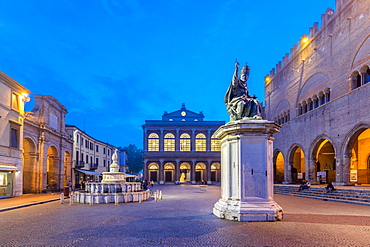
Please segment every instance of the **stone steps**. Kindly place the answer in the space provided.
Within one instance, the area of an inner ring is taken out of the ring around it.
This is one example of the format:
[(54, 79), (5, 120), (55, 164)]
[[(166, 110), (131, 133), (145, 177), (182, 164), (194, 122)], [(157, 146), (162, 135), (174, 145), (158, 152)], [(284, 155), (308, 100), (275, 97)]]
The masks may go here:
[(327, 193), (325, 187), (312, 187), (305, 190), (299, 191), (299, 185), (278, 185), (274, 184), (274, 193), (277, 194), (302, 197), (321, 200), (330, 201), (349, 203), (370, 206), (370, 189), (368, 190), (357, 189), (353, 188), (349, 189), (337, 188), (331, 193)]

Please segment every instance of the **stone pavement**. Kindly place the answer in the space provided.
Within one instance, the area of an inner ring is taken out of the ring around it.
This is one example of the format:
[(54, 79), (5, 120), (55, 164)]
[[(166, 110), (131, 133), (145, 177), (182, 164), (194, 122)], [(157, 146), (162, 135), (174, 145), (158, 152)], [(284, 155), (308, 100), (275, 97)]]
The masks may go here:
[[(79, 204), (69, 205), (68, 200), (63, 205), (58, 201), (0, 212), (0, 223), (3, 227), (0, 233), (0, 246), (370, 246), (370, 207), (344, 203), (331, 202), (304, 198), (280, 195), (275, 195), (275, 201), (284, 208), (284, 220), (277, 222), (236, 222), (219, 219), (212, 214), (213, 204), (220, 198), (220, 186), (208, 186), (208, 190), (201, 190), (198, 186), (186, 185), (162, 185), (153, 188), (163, 190), (163, 200), (156, 201), (152, 199), (141, 204), (137, 203), (94, 205)], [(14, 199), (0, 199), (0, 208), (4, 208), (9, 201)], [(58, 199), (60, 195), (44, 195), (46, 200), (53, 200)]]

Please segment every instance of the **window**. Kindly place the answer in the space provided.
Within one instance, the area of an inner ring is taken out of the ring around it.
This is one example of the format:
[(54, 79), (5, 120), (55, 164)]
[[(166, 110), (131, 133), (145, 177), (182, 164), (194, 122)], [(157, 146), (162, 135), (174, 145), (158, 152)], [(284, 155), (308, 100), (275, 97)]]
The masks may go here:
[(104, 146), (103, 150), (103, 154), (106, 154), (106, 148)]
[(15, 93), (12, 93), (12, 109), (17, 110), (15, 111), (20, 111), (19, 100), (19, 95)]
[(364, 84), (366, 84), (370, 82), (370, 69), (369, 67), (366, 71), (366, 73), (364, 75)]
[(93, 144), (94, 143), (90, 142), (90, 150), (93, 150)]
[(167, 133), (164, 137), (164, 151), (175, 151), (175, 136), (171, 133)]
[(151, 133), (148, 137), (148, 151), (159, 151), (159, 136), (155, 133)]
[(96, 166), (98, 166), (99, 162), (99, 158), (96, 158)]
[(106, 160), (104, 158), (103, 162), (103, 166), (106, 167)]
[(76, 151), (76, 163), (80, 162), (79, 161), (79, 151)]
[(93, 158), (94, 157), (90, 156), (90, 164), (93, 164)]
[(10, 147), (17, 148), (19, 148), (19, 133), (18, 129), (12, 128), (11, 127), (11, 131), (10, 136), (11, 134), (10, 141)]
[(96, 152), (99, 152), (99, 147), (100, 146), (96, 145)]
[(83, 145), (84, 139), (81, 135), (81, 145)]
[(20, 131), (20, 127), (22, 126), (18, 123), (17, 122), (9, 121), (10, 125), (10, 133), (9, 146), (13, 148), (19, 148), (19, 141), (20, 135), (19, 137)]
[(204, 134), (200, 133), (196, 135), (196, 151), (206, 151), (206, 136)]
[(89, 141), (87, 140), (85, 140), (85, 148), (89, 148)]
[(79, 135), (76, 135), (76, 142), (79, 143)]
[(81, 160), (83, 163), (84, 160), (84, 156), (82, 152), (81, 154)]
[(211, 151), (221, 151), (221, 141), (213, 134), (211, 137)]
[(190, 151), (191, 145), (190, 139), (190, 135), (186, 133), (183, 133), (180, 137), (180, 151)]
[(108, 149), (108, 156), (110, 156), (110, 151), (112, 150)]

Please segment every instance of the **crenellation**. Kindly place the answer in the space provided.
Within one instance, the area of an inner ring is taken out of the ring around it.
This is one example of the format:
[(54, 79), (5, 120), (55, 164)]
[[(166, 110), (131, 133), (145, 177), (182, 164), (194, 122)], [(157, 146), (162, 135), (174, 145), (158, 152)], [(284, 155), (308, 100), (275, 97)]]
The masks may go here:
[(286, 53), (284, 57), (283, 58), (283, 62), (284, 66), (287, 65), (288, 61), (289, 63), (289, 53)]

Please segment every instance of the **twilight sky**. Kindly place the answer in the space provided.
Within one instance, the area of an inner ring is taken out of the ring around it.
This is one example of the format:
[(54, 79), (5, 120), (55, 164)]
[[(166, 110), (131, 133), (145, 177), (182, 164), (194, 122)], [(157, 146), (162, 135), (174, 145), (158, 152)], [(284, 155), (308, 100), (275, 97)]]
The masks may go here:
[[(171, 112), (179, 110), (184, 102), (188, 110), (198, 112), (203, 111), (206, 120), (229, 121), (223, 98), (232, 76), (236, 57), (242, 66), (247, 62), (252, 69), (248, 83), (250, 95), (256, 94), (261, 102), (264, 97), (264, 77), (301, 38), (315, 22), (321, 23), (321, 15), (329, 8), (335, 9), (335, 0), (313, 0), (307, 1), (285, 0), (73, 0), (0, 0), (0, 70), (4, 72), (30, 90), (32, 94), (51, 95), (61, 102), (68, 109), (67, 124), (75, 125), (96, 139), (118, 146), (134, 144), (142, 148), (142, 125), (147, 120), (160, 120), (164, 111)], [(26, 110), (33, 109), (33, 100), (26, 105)]]

